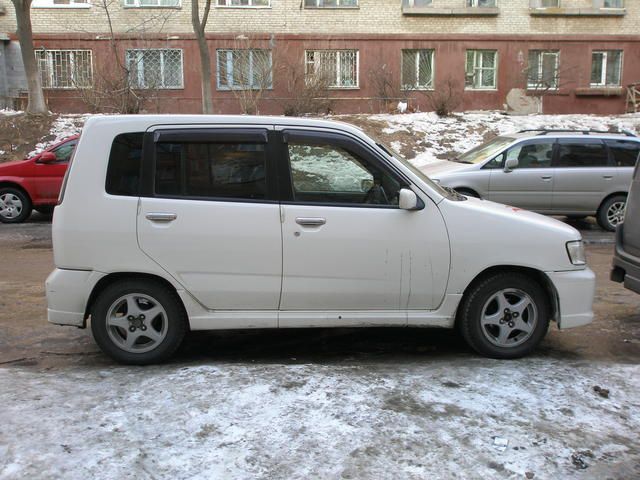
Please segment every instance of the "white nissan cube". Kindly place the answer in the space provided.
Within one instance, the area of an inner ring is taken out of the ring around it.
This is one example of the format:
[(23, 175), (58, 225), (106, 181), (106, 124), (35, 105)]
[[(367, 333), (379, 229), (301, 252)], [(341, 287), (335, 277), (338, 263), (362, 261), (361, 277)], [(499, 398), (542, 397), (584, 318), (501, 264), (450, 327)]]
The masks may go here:
[(278, 117), (140, 115), (95, 117), (88, 119), (68, 171), (53, 221), (55, 269), (46, 281), (49, 322), (85, 328), (88, 322), (99, 347), (119, 363), (146, 364), (163, 361), (174, 353), (188, 330), (319, 327), (392, 326), (457, 328), (474, 351), (493, 358), (518, 358), (531, 352), (545, 335), (552, 320), (561, 330), (591, 323), (595, 276), (586, 265), (580, 232), (558, 221), (513, 207), (464, 196), (438, 186), (396, 154), (355, 127), (336, 122)]

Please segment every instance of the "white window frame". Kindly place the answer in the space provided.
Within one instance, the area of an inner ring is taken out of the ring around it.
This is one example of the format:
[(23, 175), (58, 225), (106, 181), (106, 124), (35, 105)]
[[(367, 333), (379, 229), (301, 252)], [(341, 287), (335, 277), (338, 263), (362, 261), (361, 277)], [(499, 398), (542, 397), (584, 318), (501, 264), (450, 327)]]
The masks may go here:
[(356, 5), (342, 5), (341, 3), (347, 0), (337, 0), (338, 5), (334, 6), (327, 6), (323, 4), (324, 0), (312, 0), (315, 2), (315, 6), (310, 6), (306, 5), (306, 1), (302, 0), (304, 9), (352, 9), (359, 8), (359, 0), (356, 0)]
[[(555, 91), (559, 89), (559, 76), (560, 54), (560, 50), (545, 50), (531, 49), (530, 51), (535, 51), (539, 52), (538, 60), (538, 64), (534, 66), (532, 65), (528, 65), (529, 70), (535, 66), (536, 70), (538, 79), (542, 78), (543, 74), (544, 56), (555, 56), (555, 69), (554, 69), (556, 85), (548, 88), (548, 90)], [(540, 87), (540, 82), (533, 84), (529, 82), (529, 75), (527, 71), (527, 89), (535, 89)]]
[[(93, 63), (93, 53), (91, 49), (47, 49), (45, 50), (35, 50), (37, 66), (40, 67), (40, 60), (37, 56), (41, 53), (45, 53), (45, 60), (47, 67), (47, 71), (45, 72), (40, 71), (41, 76), (45, 76), (48, 77), (48, 82), (43, 82), (43, 89), (70, 90), (74, 90), (87, 88), (91, 88), (93, 85), (93, 74), (94, 70)], [(69, 57), (69, 61), (71, 68), (71, 74), (72, 80), (75, 69), (76, 53), (83, 52), (88, 52), (89, 66), (89, 84), (81, 86), (76, 85), (64, 86), (59, 86), (55, 85), (55, 70), (53, 66), (53, 56), (58, 52), (74, 53)]]
[(129, 8), (182, 8), (182, 0), (176, 0), (177, 3), (174, 5), (160, 5), (161, 0), (157, 0), (159, 5), (145, 5), (141, 4), (141, 0), (123, 0), (124, 7)]
[(60, 9), (82, 9), (91, 8), (91, 0), (70, 0), (70, 4), (55, 4), (53, 0), (33, 0), (32, 8), (40, 8), (47, 9), (45, 8)]
[[(129, 52), (136, 52), (140, 55), (143, 55), (145, 51), (180, 51), (180, 86), (158, 86), (160, 87), (141, 86), (143, 77), (143, 69), (138, 68), (137, 71), (138, 80), (133, 88), (137, 90), (143, 90), (153, 88), (156, 90), (177, 90), (184, 89), (184, 53), (182, 49), (176, 48), (138, 48), (134, 49), (127, 49), (125, 52), (125, 64), (129, 67)], [(164, 55), (160, 55), (160, 77), (162, 82), (164, 83)], [(141, 60), (137, 59), (136, 61), (140, 64)]]
[[(494, 49), (468, 49), (465, 53), (465, 90), (470, 90), (493, 91), (498, 89), (498, 84), (499, 52)], [(478, 73), (480, 80), (485, 76), (483, 74), (485, 70), (494, 70), (493, 86), (483, 86), (481, 80), (479, 82), (480, 86), (476, 87), (474, 82), (471, 86), (466, 85), (466, 78), (470, 73), (466, 71), (467, 61), (467, 56), (468, 52), (473, 52), (473, 71), (472, 73), (474, 78)], [(495, 57), (494, 68), (484, 67), (476, 67), (478, 54), (483, 54), (488, 52), (494, 53)]]
[[(247, 50), (250, 56), (248, 61), (249, 67), (248, 78), (253, 80), (254, 76), (253, 67), (254, 69), (253, 52), (257, 50), (269, 52), (269, 58), (271, 66), (269, 84), (267, 90), (273, 90), (273, 54), (271, 49), (243, 49), (226, 48), (216, 50), (216, 78), (217, 90), (222, 91), (233, 91), (256, 90), (260, 89), (260, 86), (249, 85), (233, 86), (233, 72), (234, 68), (233, 59), (233, 51)], [(227, 66), (226, 71), (227, 81), (227, 85), (222, 85), (220, 81), (220, 71), (219, 67), (221, 54), (226, 55), (226, 62)]]
[[(620, 87), (622, 83), (622, 76), (624, 56), (624, 50), (594, 50), (591, 55), (592, 59), (592, 67), (593, 65), (593, 60), (594, 54), (602, 54), (602, 61), (601, 78), (599, 83), (594, 83), (590, 81), (590, 87)], [(608, 56), (609, 52), (620, 52), (620, 60), (618, 70), (618, 84), (608, 84), (606, 81), (608, 71), (607, 70), (607, 64)]]
[(271, 8), (271, 0), (268, 0), (268, 5), (253, 5), (254, 0), (249, 0), (250, 5), (233, 5), (231, 0), (212, 0), (212, 2), (215, 2), (215, 8), (247, 8), (254, 9), (267, 8)]
[[(435, 70), (435, 49), (431, 48), (425, 48), (421, 49), (403, 49), (401, 52), (401, 90), (406, 91), (430, 91), (434, 90)], [(431, 58), (431, 77), (428, 85), (421, 85), (418, 83), (420, 71), (420, 56), (427, 52)], [(415, 52), (418, 57), (416, 60), (416, 68), (415, 70), (412, 84), (413, 86), (406, 82), (404, 76), (404, 64), (405, 52)]]
[[(316, 61), (309, 61), (309, 53), (336, 52), (336, 63), (335, 67), (336, 75), (336, 82), (328, 87), (330, 89), (346, 89), (344, 90), (353, 89), (359, 89), (359, 75), (360, 69), (359, 60), (360, 62), (359, 50), (355, 49), (319, 49), (315, 50), (305, 50), (304, 56), (305, 64), (305, 77), (312, 74), (315, 74), (315, 65)], [(356, 72), (355, 85), (350, 85), (344, 86), (340, 85), (341, 71), (341, 65), (342, 67), (340, 52), (355, 52)], [(313, 72), (309, 72), (309, 66), (313, 64)]]

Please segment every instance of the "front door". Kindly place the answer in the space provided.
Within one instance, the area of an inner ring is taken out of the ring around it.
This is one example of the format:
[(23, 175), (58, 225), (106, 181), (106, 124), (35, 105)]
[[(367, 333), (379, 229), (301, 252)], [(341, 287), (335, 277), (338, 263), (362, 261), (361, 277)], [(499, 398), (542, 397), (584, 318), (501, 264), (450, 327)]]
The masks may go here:
[[(553, 139), (541, 139), (527, 140), (515, 145), (502, 154), (493, 162), (496, 166), (491, 172), (488, 199), (497, 202), (535, 211), (545, 212), (551, 210), (554, 179), (553, 175), (552, 160), (554, 143)], [(518, 165), (510, 171), (504, 171), (505, 159), (517, 159)]]
[(69, 160), (74, 150), (77, 143), (77, 139), (73, 139), (55, 148), (52, 152), (57, 156), (55, 162), (43, 163), (36, 161), (34, 166), (33, 175), (34, 188), (36, 193), (35, 197), (37, 198), (39, 202), (53, 204), (57, 203), (58, 197), (63, 179), (68, 166)]
[[(414, 189), (423, 200), (424, 209), (406, 212), (398, 207), (399, 188), (409, 186), (406, 180), (358, 142), (340, 134), (288, 130), (284, 132), (287, 167), (284, 177), (290, 177), (282, 205), (283, 279), (281, 310), (342, 311), (405, 311), (409, 309), (434, 309), (440, 304), (445, 292), (449, 266), (449, 245), (443, 220), (437, 207), (421, 192)], [(398, 314), (397, 323), (404, 324), (407, 318)], [(280, 325), (286, 326), (286, 316), (281, 314)], [(375, 323), (375, 317), (369, 316), (369, 323)]]
[(152, 148), (153, 166), (144, 170), (155, 172), (143, 190), (138, 217), (138, 235), (141, 249), (176, 279), (202, 304), (212, 310), (277, 310), (280, 296), (282, 260), (280, 213), (271, 171), (268, 150), (267, 129), (211, 129), (157, 131), (145, 140), (145, 165), (148, 151)]

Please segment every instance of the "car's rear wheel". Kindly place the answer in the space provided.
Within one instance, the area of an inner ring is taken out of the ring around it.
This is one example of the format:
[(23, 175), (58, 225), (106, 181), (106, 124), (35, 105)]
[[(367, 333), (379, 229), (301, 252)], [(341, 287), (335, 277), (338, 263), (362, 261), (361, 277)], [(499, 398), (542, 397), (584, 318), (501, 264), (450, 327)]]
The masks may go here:
[(32, 204), (30, 199), (21, 189), (10, 187), (0, 188), (0, 222), (5, 223), (20, 223), (25, 221), (30, 216), (32, 209)]
[(545, 336), (548, 329), (550, 318), (550, 304), (545, 290), (533, 279), (521, 273), (497, 273), (482, 280), (472, 287), (463, 300), (458, 319), (458, 326), (467, 343), (477, 352), (487, 357), (505, 359), (518, 358), (529, 354)]
[(623, 221), (626, 207), (626, 203), (627, 197), (624, 195), (615, 195), (603, 202), (598, 211), (597, 216), (597, 222), (604, 230), (611, 231), (615, 231), (617, 225)]
[(176, 294), (168, 288), (156, 281), (142, 280), (124, 280), (108, 286), (97, 298), (91, 310), (91, 328), (95, 341), (105, 353), (120, 363), (142, 365), (161, 362), (170, 357), (181, 344), (187, 329), (187, 321), (184, 311)]

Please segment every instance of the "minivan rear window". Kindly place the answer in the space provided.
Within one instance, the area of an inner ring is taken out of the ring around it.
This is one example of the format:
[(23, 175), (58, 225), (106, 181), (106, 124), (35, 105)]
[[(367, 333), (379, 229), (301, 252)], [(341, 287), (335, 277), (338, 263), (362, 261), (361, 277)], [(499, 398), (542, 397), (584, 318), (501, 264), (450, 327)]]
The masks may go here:
[(625, 167), (634, 167), (639, 154), (640, 154), (640, 142), (624, 140), (606, 140), (606, 141), (613, 156), (616, 166)]
[(559, 167), (570, 168), (576, 167), (580, 168), (591, 167), (604, 167), (609, 165), (608, 156), (607, 152), (603, 143), (598, 141), (561, 140), (558, 152), (558, 159), (555, 166)]
[(131, 196), (139, 196), (142, 161), (143, 132), (118, 134), (113, 141), (109, 158), (105, 188), (107, 193), (112, 195)]

